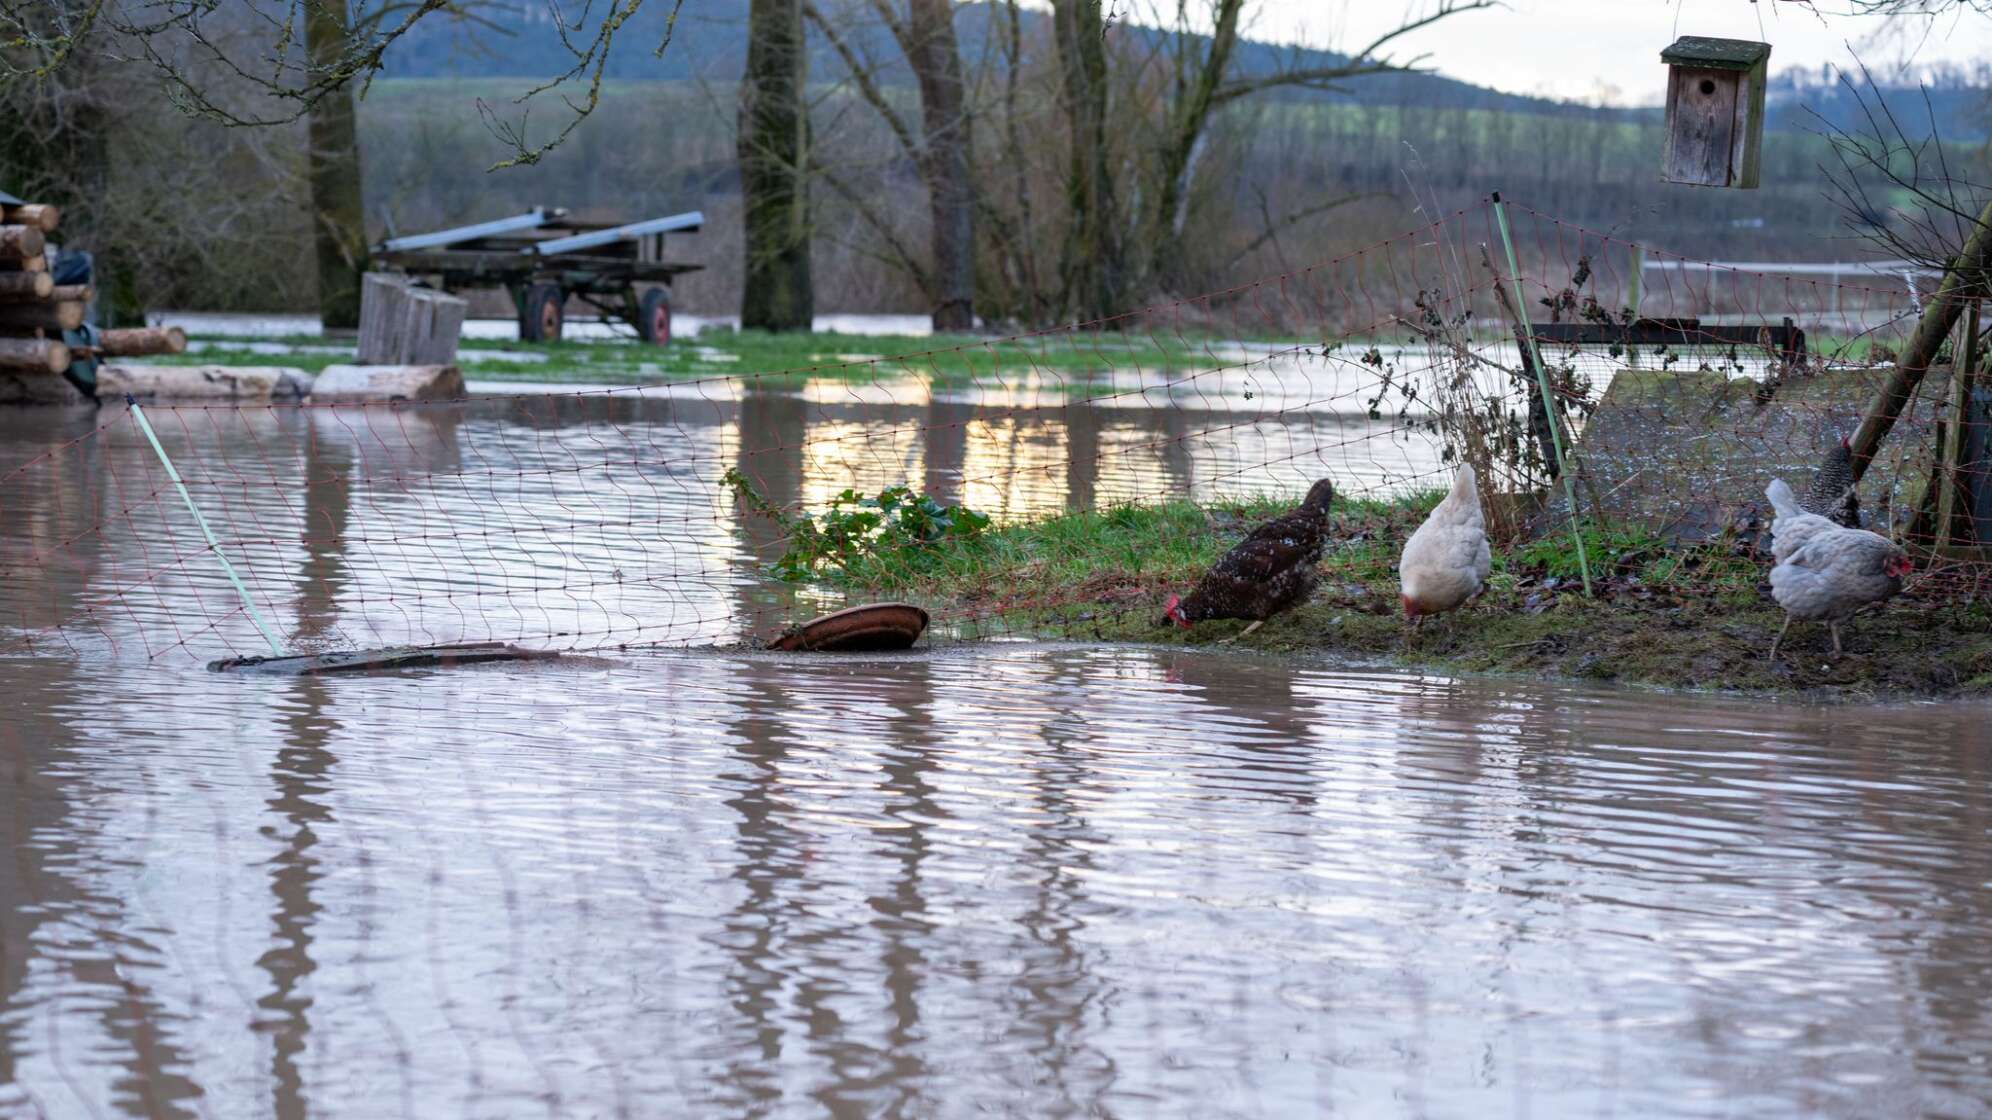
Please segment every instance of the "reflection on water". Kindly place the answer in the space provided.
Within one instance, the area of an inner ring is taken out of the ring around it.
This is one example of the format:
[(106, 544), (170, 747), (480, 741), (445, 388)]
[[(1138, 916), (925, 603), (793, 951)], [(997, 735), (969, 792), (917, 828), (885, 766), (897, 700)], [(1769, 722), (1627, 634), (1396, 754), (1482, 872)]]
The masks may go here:
[[(828, 394), (761, 389), (721, 396), (533, 395), (441, 405), (353, 408), (150, 407), (147, 412), (265, 614), (290, 645), (311, 649), (496, 638), (575, 648), (699, 644), (740, 639), (776, 627), (790, 592), (769, 585), (759, 569), (782, 549), (776, 525), (742, 513), (719, 479), (735, 467), (776, 503), (819, 510), (847, 487), (870, 493), (903, 482), (1011, 521), (1124, 502), (1297, 493), (1325, 474), (1353, 494), (1438, 482), (1438, 452), (1428, 433), (1360, 415), (1181, 402), (1147, 410), (1050, 397), (999, 409), (934, 395), (909, 403), (851, 401)], [(0, 639), (109, 659), (201, 658), (262, 651), (256, 633), (139, 432), (121, 407), (69, 414), (23, 411), (0, 415), (0, 565), (12, 586), (0, 600)]]
[(651, 653), (597, 666), (515, 666), (324, 681), (224, 678), (169, 661), (97, 681), (60, 658), (0, 660), (10, 715), (0, 739), (0, 1116), (872, 1115), (1293, 1115), (1972, 1116), (1992, 1111), (1987, 731), (1977, 708), (1808, 709), (1362, 672), (1241, 655), (1005, 645), (877, 660)]
[(939, 393), (901, 402), (763, 390), (727, 395), (536, 395), (441, 407), (152, 409), (155, 424), (285, 642), (304, 649), (495, 636), (603, 650), (613, 659), (358, 679), (246, 679), (205, 673), (203, 660), (258, 641), (144, 442), (122, 411), (0, 416), (0, 1116), (875, 1115), (1984, 1115), (1992, 1111), (1986, 721), (1972, 708), (1825, 710), (1420, 678), (1240, 656), (1004, 644), (885, 659), (821, 660), (614, 648), (722, 641), (763, 630), (799, 607), (758, 571), (782, 541), (717, 486), (729, 466), (784, 504), (907, 482), (1014, 519), (1129, 500), (1294, 491), (1325, 473), (1353, 492), (1424, 483), (1438, 467), (1426, 437), (1386, 421), (1213, 395), (1143, 410), (1050, 398), (1000, 407)]

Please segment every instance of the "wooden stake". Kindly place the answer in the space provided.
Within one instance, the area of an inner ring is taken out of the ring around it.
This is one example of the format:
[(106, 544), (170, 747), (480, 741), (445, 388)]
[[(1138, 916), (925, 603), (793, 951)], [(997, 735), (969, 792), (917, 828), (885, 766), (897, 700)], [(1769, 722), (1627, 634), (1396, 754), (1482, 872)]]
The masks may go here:
[(1963, 333), (1954, 345), (1950, 421), (1943, 454), (1944, 484), (1940, 494), (1937, 543), (1941, 549), (1957, 543), (1959, 528), (1966, 529), (1966, 544), (1977, 544), (1977, 534), (1973, 522), (1966, 456), (1971, 426), (1970, 417), (1973, 395), (1981, 298), (1970, 301), (1963, 318)]
[(54, 289), (52, 275), (45, 272), (0, 272), (0, 302), (33, 302), (50, 298)]
[(55, 206), (43, 204), (22, 204), (0, 207), (0, 215), (6, 222), (35, 227), (44, 233), (51, 233), (56, 230), (59, 222), (59, 211)]
[(100, 332), (98, 351), (106, 356), (123, 357), (182, 353), (186, 348), (186, 335), (179, 327), (156, 327), (106, 330)]
[(41, 256), (46, 242), (41, 231), (38, 227), (14, 224), (10, 225), (0, 225), (0, 259), (13, 260), (24, 260)]
[(70, 348), (56, 339), (0, 338), (0, 368), (6, 368), (59, 374), (71, 365)]

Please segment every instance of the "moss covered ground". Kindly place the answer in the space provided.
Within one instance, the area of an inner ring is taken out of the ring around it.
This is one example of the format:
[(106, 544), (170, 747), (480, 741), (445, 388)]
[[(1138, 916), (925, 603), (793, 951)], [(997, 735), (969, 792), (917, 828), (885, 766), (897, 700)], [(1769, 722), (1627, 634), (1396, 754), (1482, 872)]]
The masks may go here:
[(1841, 702), (1992, 694), (1992, 612), (1979, 603), (1954, 601), (1927, 581), (1845, 627), (1846, 652), (1835, 660), (1825, 625), (1795, 622), (1774, 665), (1766, 655), (1785, 617), (1768, 595), (1769, 559), (1742, 545), (1718, 544), (1682, 550), (1641, 534), (1586, 530), (1595, 593), (1587, 597), (1568, 535), (1496, 549), (1488, 590), (1465, 608), (1411, 631), (1401, 618), (1395, 568), (1398, 548), (1440, 495), (1433, 493), (1394, 503), (1338, 503), (1319, 585), (1310, 602), (1241, 637), (1245, 623), (1214, 620), (1185, 631), (1159, 622), (1160, 604), (1169, 592), (1186, 590), (1203, 568), (1284, 501), (1202, 507), (1185, 503), (1115, 508), (999, 528), (976, 537), (823, 575), (856, 594), (913, 598), (977, 629), (1075, 639), (1191, 646), (1220, 643), (1272, 653), (1331, 654), (1366, 663), (1457, 671), (1620, 682), (1661, 688), (1781, 694)]

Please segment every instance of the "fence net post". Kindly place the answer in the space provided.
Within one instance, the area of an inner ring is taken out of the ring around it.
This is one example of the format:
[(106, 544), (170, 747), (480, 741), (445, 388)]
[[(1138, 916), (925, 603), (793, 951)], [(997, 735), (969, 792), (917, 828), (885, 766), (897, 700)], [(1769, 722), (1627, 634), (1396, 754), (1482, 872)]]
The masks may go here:
[(1523, 359), (1532, 365), (1538, 384), (1559, 476), (1563, 483), (1570, 509), (1571, 529), (1586, 595), (1593, 595), (1591, 575), (1578, 517), (1578, 507), (1554, 404), (1554, 395), (1532, 331), (1527, 321), (1526, 302), (1520, 280), (1518, 262), (1501, 198), (1497, 191), (1490, 196), (1510, 272), (1518, 319), (1517, 328), (1523, 338)]

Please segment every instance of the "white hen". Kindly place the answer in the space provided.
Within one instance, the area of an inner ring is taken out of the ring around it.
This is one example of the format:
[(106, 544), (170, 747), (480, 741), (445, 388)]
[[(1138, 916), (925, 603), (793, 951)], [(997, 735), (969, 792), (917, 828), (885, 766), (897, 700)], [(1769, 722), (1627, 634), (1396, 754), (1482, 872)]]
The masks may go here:
[(1848, 528), (1801, 508), (1792, 490), (1781, 480), (1773, 480), (1765, 491), (1777, 514), (1772, 524), (1772, 551), (1777, 562), (1770, 575), (1772, 595), (1788, 616), (1771, 648), (1770, 658), (1774, 661), (1779, 644), (1793, 619), (1827, 620), (1836, 657), (1842, 650), (1839, 627), (1862, 607), (1891, 598), (1901, 590), (1903, 577), (1914, 568), (1905, 551), (1889, 539), (1868, 531)]
[(1421, 621), (1424, 616), (1452, 611), (1481, 590), (1489, 572), (1491, 558), (1474, 471), (1470, 465), (1462, 466), (1449, 492), (1406, 543), (1399, 564), (1402, 602), (1406, 617)]

